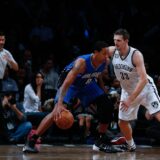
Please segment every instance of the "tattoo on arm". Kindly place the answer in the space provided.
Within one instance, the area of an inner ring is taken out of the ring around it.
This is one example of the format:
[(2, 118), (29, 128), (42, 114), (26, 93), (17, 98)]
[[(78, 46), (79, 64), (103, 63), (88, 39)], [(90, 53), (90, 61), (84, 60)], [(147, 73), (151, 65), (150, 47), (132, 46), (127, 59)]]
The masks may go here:
[(80, 63), (76, 64), (75, 64), (72, 69), (74, 72), (79, 72), (77, 73), (81, 72), (82, 68), (82, 64), (78, 64)]

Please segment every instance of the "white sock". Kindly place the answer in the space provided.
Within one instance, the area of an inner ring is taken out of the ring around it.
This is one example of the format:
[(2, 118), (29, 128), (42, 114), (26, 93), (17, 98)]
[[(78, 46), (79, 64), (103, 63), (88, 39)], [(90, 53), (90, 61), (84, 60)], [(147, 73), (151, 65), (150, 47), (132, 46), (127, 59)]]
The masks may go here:
[(135, 145), (133, 138), (132, 139), (128, 141), (129, 140), (126, 141), (129, 146), (131, 146)]

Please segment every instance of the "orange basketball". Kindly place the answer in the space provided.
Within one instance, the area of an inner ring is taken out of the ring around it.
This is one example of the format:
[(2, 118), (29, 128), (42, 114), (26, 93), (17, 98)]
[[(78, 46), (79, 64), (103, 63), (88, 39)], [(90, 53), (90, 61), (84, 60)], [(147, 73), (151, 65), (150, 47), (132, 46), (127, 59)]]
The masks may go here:
[(71, 128), (74, 122), (74, 118), (71, 112), (69, 111), (64, 110), (64, 111), (61, 112), (61, 118), (60, 118), (55, 122), (57, 126), (61, 129), (67, 129)]

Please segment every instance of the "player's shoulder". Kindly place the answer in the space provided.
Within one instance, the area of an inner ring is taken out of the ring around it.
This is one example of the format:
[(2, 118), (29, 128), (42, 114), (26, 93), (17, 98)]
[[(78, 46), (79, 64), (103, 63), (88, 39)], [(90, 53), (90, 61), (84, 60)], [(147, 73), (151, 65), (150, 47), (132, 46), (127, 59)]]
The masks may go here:
[(83, 59), (87, 59), (91, 57), (92, 55), (92, 53), (86, 53), (88, 54), (83, 54), (77, 57), (77, 60), (79, 58)]
[(130, 45), (130, 52), (142, 54), (140, 50), (134, 47), (131, 47)]
[(93, 55), (91, 54), (82, 54), (84, 55), (79, 55), (81, 56), (77, 57), (76, 62), (80, 63), (84, 63), (88, 60), (90, 60), (90, 57)]
[(142, 63), (143, 59), (143, 55), (141, 51), (137, 49), (132, 47), (133, 51), (132, 54), (133, 52), (132, 58), (132, 62), (136, 67), (137, 63)]
[(75, 61), (73, 67), (74, 68), (78, 68), (81, 69), (79, 68), (84, 69), (86, 66), (86, 60), (84, 58), (80, 57), (78, 57)]
[(132, 47), (130, 47), (131, 54), (132, 52), (134, 57), (139, 57), (143, 56), (141, 51), (139, 49)]
[(75, 63), (84, 63), (85, 61), (86, 60), (82, 57), (78, 57), (75, 61)]

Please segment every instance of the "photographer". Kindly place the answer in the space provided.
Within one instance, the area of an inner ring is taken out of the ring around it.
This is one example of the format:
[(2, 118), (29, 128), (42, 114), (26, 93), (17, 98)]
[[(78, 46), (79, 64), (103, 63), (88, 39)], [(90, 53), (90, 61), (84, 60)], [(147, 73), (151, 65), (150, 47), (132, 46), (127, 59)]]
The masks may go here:
[(7, 143), (16, 144), (23, 141), (32, 128), (32, 124), (30, 122), (26, 121), (26, 117), (24, 113), (23, 112), (23, 107), (15, 103), (17, 102), (12, 94), (6, 94), (1, 98), (0, 103), (0, 126), (1, 130), (0, 135), (0, 141)]

